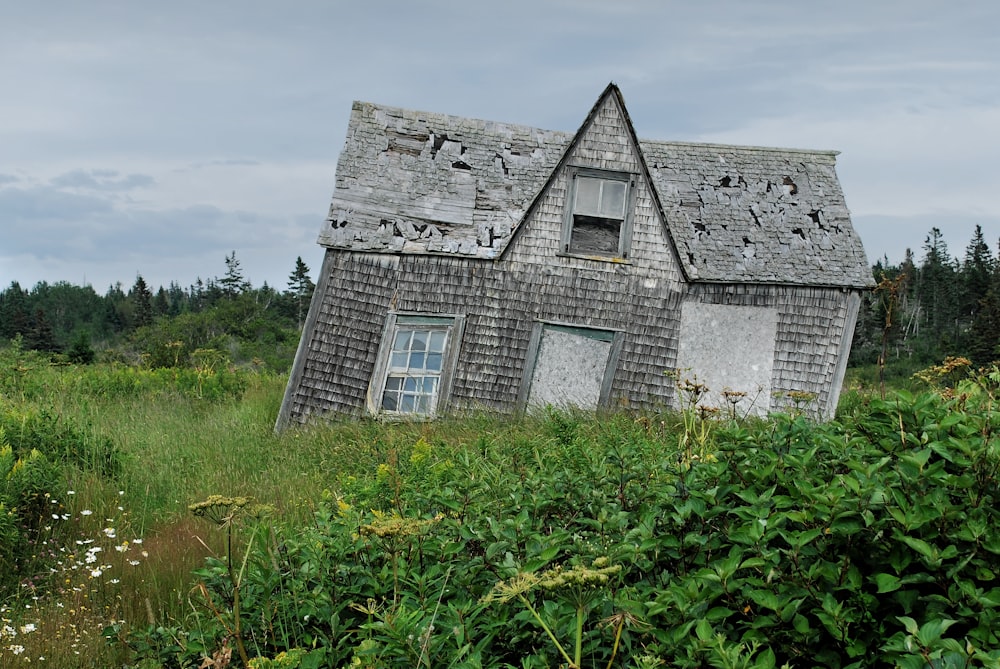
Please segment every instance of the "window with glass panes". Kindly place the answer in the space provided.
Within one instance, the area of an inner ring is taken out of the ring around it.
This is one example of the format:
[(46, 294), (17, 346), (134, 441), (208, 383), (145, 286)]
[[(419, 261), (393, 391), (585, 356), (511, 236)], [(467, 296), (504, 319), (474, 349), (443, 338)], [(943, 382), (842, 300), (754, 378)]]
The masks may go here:
[(582, 169), (571, 171), (571, 190), (565, 230), (563, 237), (563, 251), (573, 254), (622, 257), (627, 256), (629, 235), (629, 205), (631, 174)]
[(431, 414), (435, 409), (440, 390), (442, 370), (445, 362), (445, 353), (449, 332), (447, 328), (438, 328), (401, 325), (397, 326), (389, 356), (381, 405), (383, 411), (400, 413)]

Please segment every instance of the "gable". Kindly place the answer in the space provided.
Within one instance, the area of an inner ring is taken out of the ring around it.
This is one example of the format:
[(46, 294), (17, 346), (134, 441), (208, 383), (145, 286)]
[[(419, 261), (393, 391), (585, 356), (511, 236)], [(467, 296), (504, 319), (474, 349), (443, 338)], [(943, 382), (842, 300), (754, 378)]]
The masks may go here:
[(675, 285), (682, 277), (673, 247), (668, 237), (631, 123), (620, 97), (610, 86), (597, 102), (566, 149), (564, 155), (503, 252), (502, 261), (515, 264), (522, 262), (551, 265), (555, 260), (560, 265), (594, 272), (623, 271), (621, 264), (642, 266), (640, 274), (658, 285)]

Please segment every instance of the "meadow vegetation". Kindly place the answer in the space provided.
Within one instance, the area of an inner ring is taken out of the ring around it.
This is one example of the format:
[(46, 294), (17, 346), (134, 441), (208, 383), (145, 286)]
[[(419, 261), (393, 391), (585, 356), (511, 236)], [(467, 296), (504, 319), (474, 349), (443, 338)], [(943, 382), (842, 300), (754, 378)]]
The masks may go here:
[(221, 356), (204, 355), (203, 364), (157, 369), (120, 364), (60, 365), (14, 345), (0, 353), (0, 667), (131, 667), (139, 669), (202, 667), (733, 667), (811, 666), (1000, 667), (1000, 564), (997, 370), (973, 370), (955, 358), (884, 394), (870, 371), (855, 372), (836, 421), (818, 425), (797, 414), (755, 421), (702, 411), (589, 414), (549, 410), (516, 419), (482, 414), (426, 423), (386, 424), (362, 419), (273, 434), (284, 377), (249, 364), (235, 369)]

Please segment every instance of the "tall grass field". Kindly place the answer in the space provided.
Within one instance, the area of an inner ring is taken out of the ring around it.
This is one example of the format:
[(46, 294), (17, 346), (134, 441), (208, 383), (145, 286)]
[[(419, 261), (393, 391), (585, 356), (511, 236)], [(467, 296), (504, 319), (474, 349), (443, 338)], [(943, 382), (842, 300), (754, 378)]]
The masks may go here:
[(119, 365), (53, 365), (42, 357), (10, 347), (0, 351), (0, 667), (251, 668), (388, 667), (1000, 667), (1000, 462), (997, 370), (973, 370), (955, 359), (920, 372), (912, 390), (883, 390), (868, 372), (846, 391), (837, 420), (819, 425), (793, 413), (758, 421), (711, 410), (687, 395), (684, 411), (594, 413), (548, 410), (517, 417), (480, 414), (419, 423), (342, 420), (274, 434), (273, 428), (286, 378), (257, 369), (233, 369), (220, 361), (195, 368), (146, 369)]

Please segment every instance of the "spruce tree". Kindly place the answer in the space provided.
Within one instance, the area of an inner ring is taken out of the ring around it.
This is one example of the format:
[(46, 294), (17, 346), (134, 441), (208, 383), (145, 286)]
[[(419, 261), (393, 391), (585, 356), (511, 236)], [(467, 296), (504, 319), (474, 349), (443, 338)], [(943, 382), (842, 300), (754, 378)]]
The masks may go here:
[(55, 338), (53, 329), (43, 309), (37, 309), (34, 316), (33, 322), (26, 335), (24, 341), (26, 348), (33, 350), (50, 353), (58, 352), (59, 349)]
[(152, 324), (153, 320), (153, 296), (145, 281), (141, 275), (138, 275), (135, 283), (129, 295), (133, 310), (132, 324), (134, 328), (139, 328)]
[(957, 337), (957, 317), (958, 311), (956, 302), (957, 292), (955, 266), (939, 228), (933, 227), (924, 244), (925, 255), (918, 274), (917, 289), (920, 304), (925, 314), (924, 321), (926, 325), (925, 338), (926, 354), (933, 358), (952, 353)]
[(225, 276), (217, 281), (225, 297), (232, 298), (249, 289), (250, 283), (245, 279), (238, 259), (236, 258), (235, 251), (231, 251), (233, 252), (225, 257), (226, 271)]
[(970, 358), (974, 364), (981, 366), (1000, 361), (1000, 262), (993, 261), (989, 287), (984, 296), (980, 299), (970, 328), (968, 349)]
[(300, 256), (296, 260), (295, 268), (289, 276), (287, 294), (295, 302), (297, 327), (301, 331), (304, 321), (315, 286), (309, 275), (309, 269)]
[(991, 250), (984, 238), (982, 229), (980, 225), (976, 225), (972, 239), (967, 247), (962, 269), (962, 292), (960, 303), (963, 318), (971, 321), (979, 309), (979, 305), (990, 289), (994, 271), (995, 261)]
[(13, 281), (10, 286), (0, 297), (0, 339), (12, 339), (18, 335), (26, 336), (31, 325), (29, 316), (28, 297), (17, 281)]

